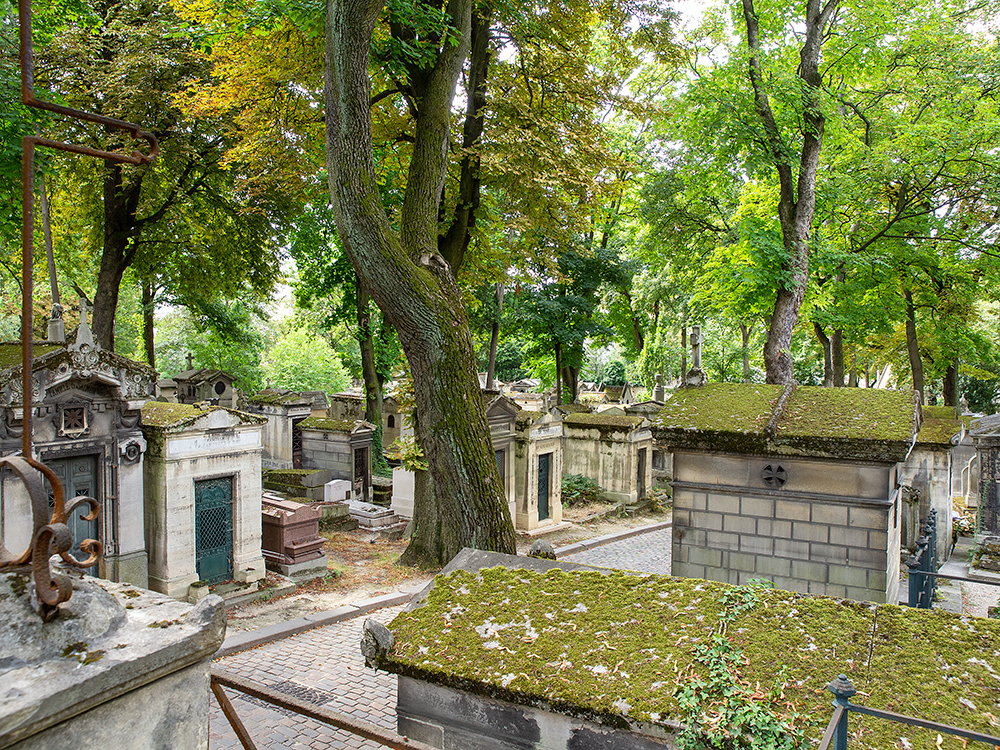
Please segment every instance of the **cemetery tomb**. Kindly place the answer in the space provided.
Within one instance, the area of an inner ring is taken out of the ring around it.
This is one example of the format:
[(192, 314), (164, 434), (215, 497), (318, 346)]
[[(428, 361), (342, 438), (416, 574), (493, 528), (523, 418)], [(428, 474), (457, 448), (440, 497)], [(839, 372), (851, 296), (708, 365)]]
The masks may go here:
[(979, 486), (977, 495), (979, 502), (977, 532), (989, 535), (1000, 535), (1000, 415), (992, 415), (983, 418), (974, 423), (971, 435), (975, 442), (979, 467)]
[(311, 417), (300, 423), (302, 438), (302, 468), (329, 470), (333, 479), (349, 479), (352, 483), (352, 499), (369, 502), (372, 496), (372, 464), (371, 455), (374, 426), (363, 420), (346, 419), (342, 420), (317, 417)]
[[(34, 342), (33, 349), (34, 414), (32, 419), (33, 441), (39, 459), (59, 475), (68, 496), (87, 495), (97, 499), (101, 512), (95, 521), (83, 521), (76, 515), (71, 519), (76, 543), (91, 537), (103, 543), (104, 556), (90, 572), (103, 578), (147, 586), (147, 556), (143, 522), (143, 470), (147, 445), (139, 426), (139, 409), (151, 396), (156, 373), (149, 367), (101, 349), (93, 339), (84, 314), (71, 342)], [(0, 455), (20, 454), (22, 436), (21, 343), (0, 343)], [(0, 537), (9, 549), (27, 549), (32, 533), (32, 516), (26, 488), (7, 471), (0, 480)]]
[(602, 412), (597, 414), (578, 413), (566, 416), (562, 421), (565, 449), (563, 474), (579, 474), (592, 479), (615, 501), (626, 504), (634, 504), (647, 497), (652, 484), (652, 456), (653, 444), (649, 421), (641, 416), (616, 415)]
[[(410, 607), (383, 629), (367, 625), (362, 650), (370, 666), (398, 674), (397, 732), (440, 748), (583, 750), (641, 748), (699, 747), (696, 730), (716, 730), (716, 746), (758, 747), (759, 726), (798, 735), (800, 747), (816, 747), (833, 713), (832, 696), (824, 686), (843, 673), (858, 689), (857, 703), (996, 735), (995, 706), (998, 700), (1000, 621), (929, 610), (812, 596), (758, 585), (733, 586), (711, 581), (588, 569), (584, 566), (465, 549)], [(940, 747), (934, 731), (864, 718), (863, 732), (856, 733), (860, 718), (851, 716), (852, 750)], [(961, 742), (947, 737), (943, 748), (961, 748)], [(740, 723), (752, 705), (754, 720)]]
[(652, 426), (656, 441), (673, 452), (673, 574), (738, 583), (764, 577), (784, 589), (880, 602), (897, 601), (901, 534), (899, 473), (919, 426), (919, 410), (914, 391), (718, 383), (680, 389), (669, 399)]
[(515, 502), (514, 526), (518, 530), (530, 533), (563, 528), (566, 524), (562, 522), (561, 478), (564, 473), (562, 430), (561, 423), (546, 413), (522, 410), (516, 415), (514, 449)]
[(287, 576), (326, 573), (328, 560), (322, 550), (325, 539), (319, 535), (320, 510), (305, 504), (265, 495), (262, 501), (262, 553), (268, 568)]
[(937, 560), (946, 561), (951, 551), (952, 519), (952, 494), (953, 474), (956, 468), (954, 457), (955, 450), (965, 436), (965, 425), (954, 407), (922, 406), (921, 411), (922, 418), (915, 443), (900, 471), (899, 483), (908, 490), (901, 496), (901, 543), (904, 548), (915, 549), (921, 522), (928, 520), (931, 509), (937, 511)]
[(495, 392), (484, 392), (483, 395), (492, 446), (503, 485), (505, 496), (512, 521), (516, 515), (514, 441), (515, 443), (516, 419), (519, 409), (510, 399)]
[(263, 416), (267, 420), (262, 432), (263, 453), (262, 466), (268, 469), (303, 469), (301, 422), (312, 415), (312, 399), (304, 396), (299, 392), (275, 389), (266, 389), (246, 399), (246, 412)]
[(220, 407), (148, 402), (142, 410), (142, 429), (148, 446), (145, 476), (145, 525), (149, 556), (149, 588), (181, 599), (188, 596), (191, 585), (199, 582), (213, 583), (229, 580), (248, 583), (264, 578), (265, 566), (261, 551), (261, 431), (266, 418)]
[(192, 404), (204, 401), (236, 409), (237, 403), (237, 394), (233, 384), (234, 380), (233, 376), (221, 370), (215, 369), (192, 369), (192, 356), (188, 355), (188, 370), (177, 374), (173, 377), (174, 385), (174, 395), (178, 403)]

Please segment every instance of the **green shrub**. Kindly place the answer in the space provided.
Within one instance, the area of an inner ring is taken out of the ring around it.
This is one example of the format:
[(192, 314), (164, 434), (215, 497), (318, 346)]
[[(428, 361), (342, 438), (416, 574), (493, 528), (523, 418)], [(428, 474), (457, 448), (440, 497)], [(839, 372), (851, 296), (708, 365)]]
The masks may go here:
[(579, 474), (563, 475), (561, 494), (563, 505), (570, 507), (595, 503), (606, 503), (607, 499), (602, 490), (593, 479)]

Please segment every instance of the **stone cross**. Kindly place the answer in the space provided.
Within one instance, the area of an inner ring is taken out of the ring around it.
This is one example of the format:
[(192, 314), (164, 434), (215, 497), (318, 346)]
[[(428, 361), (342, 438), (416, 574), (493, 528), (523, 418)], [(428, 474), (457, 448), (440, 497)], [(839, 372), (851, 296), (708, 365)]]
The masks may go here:
[(703, 340), (700, 326), (693, 326), (690, 337), (690, 342), (692, 346), (692, 355), (693, 365), (692, 369), (697, 370), (701, 370), (702, 361), (701, 352), (701, 347)]
[(187, 363), (187, 369), (192, 371), (193, 367), (193, 357), (192, 353), (189, 352), (186, 357)]
[(701, 346), (703, 341), (703, 337), (701, 331), (701, 326), (693, 326), (691, 331), (690, 340), (692, 348), (692, 367), (687, 373), (684, 378), (683, 387), (696, 387), (704, 385), (707, 381), (707, 377), (702, 369), (702, 365)]

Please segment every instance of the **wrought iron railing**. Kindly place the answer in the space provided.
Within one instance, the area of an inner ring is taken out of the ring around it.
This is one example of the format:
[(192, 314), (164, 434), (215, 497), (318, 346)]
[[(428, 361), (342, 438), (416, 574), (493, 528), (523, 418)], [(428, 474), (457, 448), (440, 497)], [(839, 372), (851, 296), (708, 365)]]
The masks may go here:
[(937, 572), (938, 565), (937, 544), (937, 510), (931, 510), (927, 521), (919, 527), (922, 534), (917, 538), (917, 551), (906, 560), (908, 571), (908, 606), (926, 609), (931, 609), (937, 586), (936, 577), (928, 574)]
[(239, 692), (282, 709), (295, 713), (395, 750), (436, 750), (432, 746), (402, 736), (372, 724), (338, 712), (326, 707), (313, 704), (213, 667), (210, 672), (211, 688), (223, 712), (245, 750), (257, 750), (252, 738), (237, 713), (224, 688)]
[(973, 741), (985, 743), (991, 747), (1000, 746), (1000, 738), (982, 733), (892, 712), (862, 706), (849, 701), (857, 692), (851, 681), (843, 674), (826, 686), (834, 695), (834, 713), (820, 744), (818, 750), (848, 750), (848, 721), (850, 713), (869, 716), (902, 724), (919, 727)]

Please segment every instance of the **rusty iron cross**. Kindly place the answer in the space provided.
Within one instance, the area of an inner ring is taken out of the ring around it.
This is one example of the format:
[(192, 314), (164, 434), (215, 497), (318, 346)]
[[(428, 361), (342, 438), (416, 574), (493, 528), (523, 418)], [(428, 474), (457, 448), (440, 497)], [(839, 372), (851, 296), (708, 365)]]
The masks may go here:
[[(18, 4), (22, 103), (27, 106), (128, 133), (135, 139), (145, 140), (149, 146), (148, 154), (134, 149), (130, 154), (106, 151), (32, 135), (22, 138), (22, 309), (21, 332), (22, 364), (22, 455), (0, 458), (0, 482), (4, 469), (11, 471), (26, 487), (31, 504), (33, 527), (32, 542), (23, 554), (15, 555), (0, 544), (0, 570), (30, 565), (35, 587), (33, 605), (45, 620), (53, 618), (59, 604), (70, 599), (73, 587), (67, 576), (53, 575), (49, 567), (49, 556), (57, 553), (67, 565), (80, 569), (91, 567), (101, 557), (102, 545), (98, 540), (89, 539), (81, 541), (80, 548), (88, 557), (80, 561), (69, 552), (74, 542), (66, 521), (81, 506), (88, 506), (87, 520), (96, 520), (100, 505), (93, 497), (77, 497), (67, 503), (61, 483), (53, 471), (35, 458), (32, 443), (33, 380), (32, 376), (33, 260), (34, 230), (34, 157), (37, 146), (134, 165), (148, 164), (156, 157), (159, 148), (156, 136), (131, 123), (39, 100), (35, 97), (34, 86), (31, 0), (19, 0)], [(53, 496), (53, 507), (50, 517), (48, 496), (42, 477), (49, 482)]]

